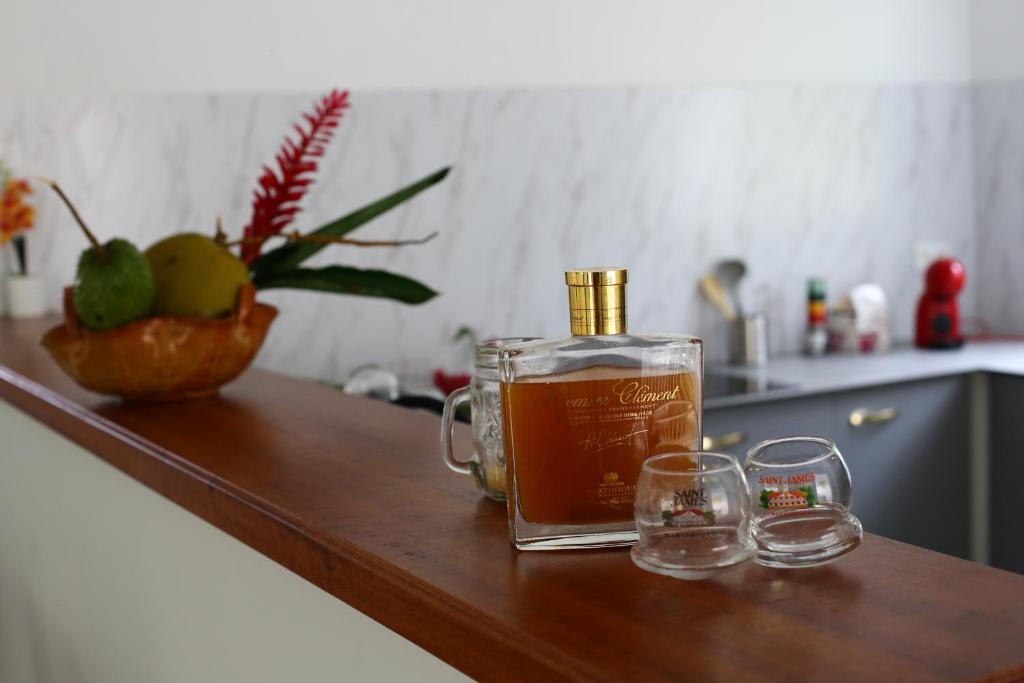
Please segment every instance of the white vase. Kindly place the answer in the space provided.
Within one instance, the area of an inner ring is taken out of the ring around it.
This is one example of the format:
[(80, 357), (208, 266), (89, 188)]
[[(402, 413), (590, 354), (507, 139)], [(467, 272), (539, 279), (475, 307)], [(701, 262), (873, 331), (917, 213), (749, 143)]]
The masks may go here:
[(31, 318), (43, 316), (46, 312), (45, 293), (42, 279), (35, 275), (8, 275), (6, 285), (6, 307), (8, 315), (13, 318)]

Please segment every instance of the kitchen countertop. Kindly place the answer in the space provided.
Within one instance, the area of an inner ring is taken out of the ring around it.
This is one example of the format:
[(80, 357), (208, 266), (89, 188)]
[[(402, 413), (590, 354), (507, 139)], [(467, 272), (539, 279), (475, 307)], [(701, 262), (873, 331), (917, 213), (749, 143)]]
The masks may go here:
[(975, 372), (991, 372), (1024, 376), (1024, 341), (973, 341), (956, 350), (924, 350), (911, 347), (898, 347), (886, 353), (861, 355), (835, 354), (822, 357), (788, 356), (770, 358), (765, 368), (754, 370), (732, 367), (708, 367), (707, 373), (719, 373), (751, 378), (755, 382), (771, 381), (783, 386), (777, 389), (738, 395), (710, 398), (705, 401), (705, 408), (710, 409), (902, 382)]
[[(858, 551), (833, 566), (788, 572), (748, 565), (702, 582), (683, 582), (634, 568), (625, 549), (517, 554), (509, 545), (504, 507), (481, 499), (469, 478), (452, 475), (440, 461), (437, 416), (343, 394), (313, 383), (252, 369), (214, 399), (159, 405), (127, 405), (83, 391), (64, 376), (37, 343), (49, 321), (0, 321), (0, 397), (145, 485), (473, 677), (494, 680), (802, 680), (813, 673), (834, 680), (971, 680), (994, 674), (1024, 676), (1024, 577), (870, 535)], [(469, 440), (468, 430), (459, 425), (458, 438)]]

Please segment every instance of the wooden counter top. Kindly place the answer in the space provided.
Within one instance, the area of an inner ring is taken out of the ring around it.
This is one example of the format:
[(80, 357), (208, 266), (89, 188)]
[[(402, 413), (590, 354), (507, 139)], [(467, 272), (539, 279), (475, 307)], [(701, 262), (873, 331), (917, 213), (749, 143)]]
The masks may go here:
[[(88, 393), (67, 380), (37, 342), (51, 321), (0, 322), (0, 397), (165, 496), (475, 678), (527, 680), (809, 680), (971, 680), (1024, 665), (1024, 577), (868, 535), (861, 549), (834, 566), (787, 572), (750, 565), (696, 584), (650, 574), (633, 567), (626, 550), (517, 554), (508, 543), (504, 508), (481, 499), (470, 479), (449, 473), (440, 460), (436, 416), (349, 396), (315, 384), (252, 369), (215, 399), (164, 405), (126, 405)], [(935, 524), (942, 521), (941, 501), (936, 501)]]

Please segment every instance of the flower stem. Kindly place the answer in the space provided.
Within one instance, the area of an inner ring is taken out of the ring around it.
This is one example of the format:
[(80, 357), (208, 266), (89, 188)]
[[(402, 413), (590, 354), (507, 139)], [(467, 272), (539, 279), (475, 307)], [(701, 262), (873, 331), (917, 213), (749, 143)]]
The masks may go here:
[(20, 275), (24, 276), (28, 275), (27, 266), (26, 240), (24, 235), (17, 235), (13, 241), (15, 251), (20, 272)]
[(223, 246), (227, 247), (228, 243), (228, 237), (223, 228), (223, 222), (221, 214), (217, 214), (215, 222), (215, 230), (214, 241)]
[(58, 195), (69, 210), (79, 226), (97, 253), (101, 261), (106, 261), (108, 256), (106, 250), (87, 226), (70, 200), (59, 186), (56, 181), (43, 177), (37, 176), (36, 179), (50, 186), (53, 191)]

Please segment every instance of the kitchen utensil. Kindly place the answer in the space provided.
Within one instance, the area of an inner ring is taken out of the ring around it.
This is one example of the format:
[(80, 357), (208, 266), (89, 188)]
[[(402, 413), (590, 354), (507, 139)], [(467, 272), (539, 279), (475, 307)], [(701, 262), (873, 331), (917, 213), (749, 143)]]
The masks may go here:
[(654, 456), (645, 461), (637, 484), (634, 507), (639, 540), (630, 553), (634, 563), (645, 570), (688, 580), (705, 579), (720, 571), (749, 561), (757, 551), (749, 531), (751, 503), (747, 483), (735, 457), (725, 454), (706, 452), (682, 452)]
[(732, 303), (733, 308), (738, 316), (742, 317), (744, 308), (741, 303), (739, 295), (739, 283), (745, 276), (747, 272), (747, 267), (743, 261), (736, 259), (729, 259), (719, 262), (714, 272), (727, 291)]
[(811, 567), (831, 562), (853, 551), (861, 543), (862, 529), (860, 521), (851, 514), (852, 486), (849, 470), (835, 443), (825, 438), (800, 436), (765, 441), (749, 450), (744, 469), (753, 499), (753, 516), (751, 530), (758, 549), (755, 561), (762, 565), (783, 568)]
[(736, 313), (731, 301), (728, 293), (720, 280), (714, 275), (706, 275), (700, 279), (699, 286), (705, 297), (720, 311), (727, 321), (734, 321), (736, 318)]

